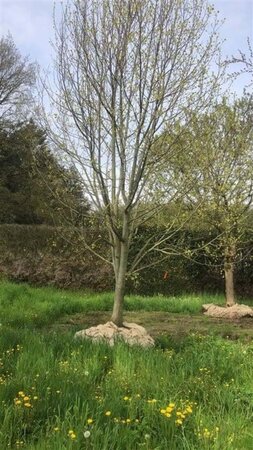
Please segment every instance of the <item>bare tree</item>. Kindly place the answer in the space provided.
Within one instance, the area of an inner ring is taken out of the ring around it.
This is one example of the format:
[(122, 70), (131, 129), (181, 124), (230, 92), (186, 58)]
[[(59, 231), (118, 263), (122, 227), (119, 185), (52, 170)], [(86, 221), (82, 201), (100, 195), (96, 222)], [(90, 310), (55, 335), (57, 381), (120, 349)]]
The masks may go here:
[(248, 74), (251, 78), (249, 85), (246, 87), (249, 87), (253, 85), (253, 53), (252, 42), (251, 44), (249, 37), (247, 40), (248, 47), (248, 51), (247, 53), (240, 50), (238, 55), (233, 57), (225, 62), (227, 65), (234, 64), (240, 64), (241, 68), (233, 73), (232, 76), (236, 77), (242, 74)]
[(27, 57), (23, 58), (16, 47), (11, 36), (9, 36), (0, 38), (0, 118), (8, 116), (8, 118), (13, 114), (17, 112), (17, 108), (23, 107), (27, 105), (30, 97), (31, 89), (35, 82), (35, 64), (29, 63)]
[[(209, 67), (214, 71), (214, 65), (219, 59), (218, 21), (214, 10), (203, 0), (74, 0), (62, 8), (62, 18), (60, 24), (55, 21), (56, 78), (55, 85), (47, 88), (54, 114), (54, 122), (48, 123), (49, 133), (52, 139), (65, 157), (73, 162), (81, 175), (85, 189), (88, 193), (95, 209), (100, 212), (108, 232), (111, 251), (111, 261), (115, 276), (115, 293), (112, 320), (117, 325), (123, 324), (123, 306), (126, 276), (142, 261), (145, 253), (157, 245), (148, 241), (134, 259), (132, 268), (129, 263), (129, 251), (134, 234), (140, 224), (144, 222), (160, 208), (165, 199), (148, 189), (150, 177), (157, 171), (152, 147), (164, 128), (183, 118), (184, 110), (202, 108), (208, 103), (218, 87), (220, 74), (218, 70), (210, 76)], [(166, 230), (163, 241), (167, 241), (169, 235)]]

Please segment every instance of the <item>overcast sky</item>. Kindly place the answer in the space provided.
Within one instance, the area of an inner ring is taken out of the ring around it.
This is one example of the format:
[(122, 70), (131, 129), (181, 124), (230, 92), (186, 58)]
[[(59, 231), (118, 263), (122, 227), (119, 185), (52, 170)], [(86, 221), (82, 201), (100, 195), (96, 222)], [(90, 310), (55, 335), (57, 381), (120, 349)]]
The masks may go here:
[[(52, 53), (49, 41), (53, 38), (52, 27), (52, 15), (54, 0), (0, 0), (0, 35), (6, 35), (9, 31), (12, 35), (15, 43), (23, 55), (30, 55), (30, 60), (36, 60), (41, 66), (46, 68), (50, 64)], [(253, 0), (213, 0), (212, 3), (220, 13), (220, 17), (226, 20), (221, 30), (221, 37), (227, 39), (223, 46), (223, 57), (238, 54), (238, 49), (245, 50), (247, 49), (246, 41), (248, 36), (252, 41), (253, 35)], [(240, 94), (244, 85), (249, 81), (245, 76), (235, 83), (234, 88)], [(56, 3), (60, 3), (60, 0), (56, 0)]]

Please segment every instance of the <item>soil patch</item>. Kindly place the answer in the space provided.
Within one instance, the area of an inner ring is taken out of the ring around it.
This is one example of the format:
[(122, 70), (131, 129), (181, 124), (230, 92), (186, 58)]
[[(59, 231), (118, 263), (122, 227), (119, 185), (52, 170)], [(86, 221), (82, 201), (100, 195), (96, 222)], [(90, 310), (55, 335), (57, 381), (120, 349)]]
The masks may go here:
[[(209, 334), (219, 335), (228, 339), (242, 339), (248, 341), (253, 340), (253, 333), (252, 318), (236, 319), (230, 319), (210, 317), (199, 314), (195, 315), (159, 312), (154, 312), (139, 311), (135, 312), (127, 312), (124, 319), (128, 322), (134, 322), (146, 328), (147, 332), (154, 338), (163, 335), (169, 335), (175, 337), (181, 337), (192, 333)], [(80, 313), (69, 316), (65, 316), (61, 318), (54, 324), (47, 328), (48, 331), (65, 332), (75, 332), (86, 328), (110, 321), (110, 312), (89, 312), (87, 313)]]

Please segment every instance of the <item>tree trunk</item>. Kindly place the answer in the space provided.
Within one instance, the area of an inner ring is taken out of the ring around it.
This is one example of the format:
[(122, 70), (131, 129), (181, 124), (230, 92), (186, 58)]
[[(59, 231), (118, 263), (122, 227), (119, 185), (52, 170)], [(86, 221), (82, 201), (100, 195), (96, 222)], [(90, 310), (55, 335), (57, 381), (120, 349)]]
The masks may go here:
[(114, 302), (113, 311), (111, 319), (117, 326), (123, 326), (123, 307), (125, 291), (125, 284), (127, 271), (128, 253), (128, 244), (124, 242), (121, 245), (120, 260), (118, 273), (116, 278), (114, 298)]
[(125, 286), (127, 271), (129, 248), (130, 243), (129, 232), (129, 217), (128, 213), (124, 213), (123, 222), (122, 237), (120, 241), (117, 237), (114, 241), (114, 262), (113, 260), (115, 275), (115, 287), (114, 300), (113, 311), (111, 319), (117, 326), (123, 326), (123, 309), (125, 290)]
[(233, 306), (236, 302), (235, 298), (234, 281), (234, 266), (235, 250), (234, 246), (227, 248), (225, 254), (224, 268), (225, 278), (225, 284), (226, 306), (228, 307)]

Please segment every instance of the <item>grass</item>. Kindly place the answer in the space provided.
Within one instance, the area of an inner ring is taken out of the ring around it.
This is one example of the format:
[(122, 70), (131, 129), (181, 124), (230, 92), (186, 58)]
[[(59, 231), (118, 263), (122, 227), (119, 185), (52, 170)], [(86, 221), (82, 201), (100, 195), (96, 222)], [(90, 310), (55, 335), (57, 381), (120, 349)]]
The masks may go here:
[[(232, 341), (213, 334), (207, 335), (198, 332), (198, 313), (203, 297), (188, 296), (177, 299), (128, 297), (128, 316), (151, 325), (156, 319), (163, 333), (156, 333), (156, 347), (148, 350), (132, 347), (119, 343), (113, 349), (105, 345), (73, 340), (73, 334), (77, 327), (83, 328), (80, 317), (87, 322), (97, 314), (97, 319), (107, 315), (112, 301), (111, 294), (93, 295), (86, 293), (71, 293), (48, 288), (39, 289), (3, 282), (0, 286), (0, 314), (1, 318), (0, 351), (0, 449), (19, 448), (34, 450), (140, 450), (251, 450), (253, 442), (252, 422), (253, 418), (253, 341)], [(195, 320), (193, 329), (187, 329), (183, 335), (164, 331), (161, 319), (166, 316), (174, 319), (174, 331), (186, 321)], [(224, 329), (234, 326), (231, 322), (223, 325)], [(206, 301), (222, 300), (204, 297)], [(60, 325), (65, 325), (60, 333)]]
[[(111, 311), (113, 302), (113, 293), (103, 293), (97, 294), (78, 291), (74, 291), (58, 290), (50, 287), (40, 288), (32, 287), (26, 284), (14, 284), (8, 281), (0, 282), (0, 319), (1, 323), (22, 327), (44, 326), (54, 322), (54, 321), (62, 316), (81, 312), (85, 313), (97, 311)], [(212, 296), (207, 295), (188, 295), (173, 297), (156, 296), (150, 297), (144, 297), (133, 295), (126, 297), (125, 308), (126, 311), (161, 311), (171, 313), (179, 313), (196, 314), (200, 312), (203, 303), (214, 302), (218, 304), (223, 304), (224, 300), (222, 296)]]

